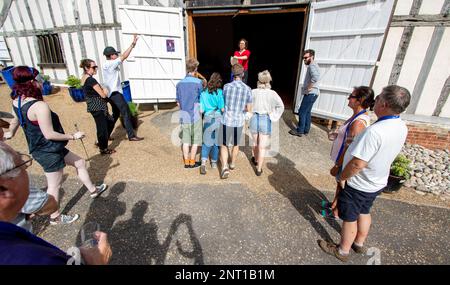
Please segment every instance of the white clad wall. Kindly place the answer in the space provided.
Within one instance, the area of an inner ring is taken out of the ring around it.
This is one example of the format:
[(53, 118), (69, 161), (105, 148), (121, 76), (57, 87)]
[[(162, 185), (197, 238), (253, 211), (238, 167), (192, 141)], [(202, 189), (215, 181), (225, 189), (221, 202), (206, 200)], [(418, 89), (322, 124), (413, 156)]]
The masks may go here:
[[(321, 69), (320, 89), (321, 93), (313, 107), (312, 111), (316, 116), (334, 119), (347, 119), (351, 114), (351, 109), (347, 107), (347, 98), (354, 86), (369, 85), (372, 77), (375, 64), (383, 41), (384, 35), (392, 9), (393, 1), (389, 0), (379, 2), (380, 6), (371, 4), (366, 1), (349, 1), (337, 0), (313, 3), (308, 26), (308, 32), (305, 49), (314, 49), (316, 53), (316, 61)], [(301, 88), (306, 71), (303, 64), (295, 110), (299, 108), (302, 99)]]
[[(394, 14), (395, 15), (409, 15), (412, 5), (414, 0), (397, 0), (396, 8)], [(423, 1), (426, 2), (427, 0)], [(431, 1), (436, 1), (434, 0), (433, 0)]]
[[(140, 36), (136, 46), (133, 52), (124, 65), (128, 73), (125, 76), (129, 78), (133, 101), (142, 103), (161, 102), (174, 102), (176, 93), (175, 86), (185, 75), (185, 64), (183, 23), (183, 19), (180, 8), (175, 8), (126, 6), (120, 6), (120, 17), (122, 24), (122, 43), (123, 49), (127, 48), (132, 41), (133, 35), (136, 31)], [(174, 42), (174, 51), (166, 45), (168, 42)]]
[(413, 90), (419, 75), (426, 53), (429, 44), (433, 33), (434, 27), (416, 27), (414, 30), (411, 41), (408, 48), (408, 51), (404, 60), (401, 73), (397, 84), (401, 86), (406, 87), (411, 93)]
[[(450, 28), (446, 28), (438, 49), (436, 56), (432, 63), (424, 62), (426, 54), (432, 40), (433, 34), (435, 30), (435, 26), (415, 26), (414, 30), (406, 53), (397, 84), (407, 88), (412, 95), (422, 68), (424, 64), (431, 64), (431, 68), (427, 78), (416, 109), (415, 115), (419, 115), (432, 116), (445, 82), (450, 75), (450, 33)], [(390, 27), (381, 59), (379, 63), (373, 86), (375, 93), (379, 94), (384, 86), (388, 85), (390, 76), (398, 50), (404, 27)], [(419, 15), (437, 15), (440, 13), (445, 0), (435, 0), (431, 1), (423, 0), (419, 11)], [(408, 15), (412, 5), (412, 0), (398, 0), (395, 15)], [(445, 118), (450, 118), (450, 100), (447, 100), (439, 116)]]
[(445, 1), (446, 0), (425, 0), (424, 2), (423, 0), (419, 11), (419, 15), (434, 15), (439, 14), (443, 5)]
[[(437, 102), (443, 86), (445, 82), (450, 75), (450, 28), (446, 28), (441, 44), (439, 48), (432, 66), (432, 68), (426, 82), (423, 93), (419, 101), (418, 107), (415, 114), (422, 115), (426, 115), (431, 116), (434, 110), (436, 102)], [(450, 110), (443, 110), (441, 117), (450, 117)], [(450, 105), (450, 100), (448, 100), (446, 105)]]

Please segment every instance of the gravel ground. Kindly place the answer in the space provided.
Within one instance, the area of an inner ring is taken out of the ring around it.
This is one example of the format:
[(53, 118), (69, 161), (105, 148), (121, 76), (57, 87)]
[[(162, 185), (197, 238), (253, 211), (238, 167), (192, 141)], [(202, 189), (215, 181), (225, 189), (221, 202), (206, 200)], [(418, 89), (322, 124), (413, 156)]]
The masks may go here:
[[(240, 152), (236, 170), (224, 181), (219, 179), (218, 171), (208, 171), (207, 175), (200, 176), (197, 169), (183, 169), (180, 148), (171, 142), (171, 134), (178, 124), (170, 122), (174, 109), (167, 109), (156, 112), (147, 109), (140, 116), (139, 136), (146, 138), (140, 142), (128, 142), (123, 128), (118, 125), (112, 136), (114, 140), (110, 145), (118, 151), (110, 156), (100, 156), (95, 146), (95, 126), (91, 115), (87, 113), (85, 104), (72, 102), (67, 90), (44, 98), (59, 115), (66, 132), (73, 132), (75, 122), (87, 136), (84, 141), (89, 157), (89, 171), (94, 181), (104, 181), (112, 186), (108, 193), (96, 200), (90, 200), (77, 180), (75, 171), (69, 168), (65, 170), (64, 196), (60, 204), (66, 212), (82, 214), (81, 221), (72, 226), (47, 227), (41, 218), (35, 226), (40, 235), (65, 249), (77, 242), (78, 229), (83, 222), (95, 220), (110, 234), (115, 252), (113, 263), (153, 263), (178, 264), (193, 263), (216, 264), (295, 264), (335, 263), (335, 261), (323, 255), (315, 244), (315, 240), (320, 237), (338, 238), (336, 223), (331, 226), (317, 214), (317, 206), (324, 194), (330, 198), (334, 190), (334, 179), (327, 173), (332, 164), (328, 157), (331, 145), (322, 127), (314, 126), (309, 136), (300, 138), (288, 135), (289, 126), (295, 118), (290, 111), (286, 112), (279, 124), (279, 152), (267, 160), (262, 177), (256, 177), (249, 161), (251, 154), (247, 146)], [(448, 220), (450, 203), (429, 195), (420, 195), (405, 188), (395, 194), (382, 196), (374, 207), (374, 223), (369, 242), (381, 249), (387, 263), (449, 264)], [(9, 89), (4, 85), (0, 87), (0, 111), (10, 111)], [(21, 130), (9, 142), (16, 150), (27, 152), (27, 146)], [(34, 163), (30, 170), (37, 185), (45, 186), (41, 168)], [(81, 143), (77, 141), (68, 143), (68, 148), (79, 155), (85, 157)], [(357, 257), (353, 263), (365, 264), (368, 258)], [(141, 259), (136, 257), (139, 252), (146, 258)], [(188, 241), (185, 249), (184, 240)]]

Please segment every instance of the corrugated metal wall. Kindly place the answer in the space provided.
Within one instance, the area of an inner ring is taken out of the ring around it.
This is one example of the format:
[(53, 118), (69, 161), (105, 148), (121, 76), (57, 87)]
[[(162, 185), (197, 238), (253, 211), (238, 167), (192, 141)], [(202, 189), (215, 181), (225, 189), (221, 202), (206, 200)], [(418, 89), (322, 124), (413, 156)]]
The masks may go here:
[[(389, 84), (396, 84), (408, 88), (412, 95), (412, 101), (407, 113), (410, 117), (415, 116), (433, 116), (444, 118), (450, 118), (450, 102), (448, 98), (450, 69), (450, 32), (449, 21), (445, 22), (444, 12), (448, 13), (449, 1), (445, 0), (422, 1), (412, 0), (399, 0), (394, 14), (373, 86), (376, 92), (380, 92), (383, 87)], [(408, 21), (408, 19), (417, 19), (420, 21)]]

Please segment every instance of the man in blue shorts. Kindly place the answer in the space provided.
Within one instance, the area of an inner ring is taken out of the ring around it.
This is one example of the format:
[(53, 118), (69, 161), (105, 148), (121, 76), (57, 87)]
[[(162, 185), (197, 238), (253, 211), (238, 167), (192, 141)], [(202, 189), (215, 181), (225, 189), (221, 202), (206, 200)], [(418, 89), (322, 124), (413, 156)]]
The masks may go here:
[(344, 262), (348, 261), (351, 248), (357, 253), (365, 253), (364, 243), (368, 235), (371, 223), (370, 210), (375, 199), (387, 184), (391, 164), (400, 152), (406, 140), (408, 131), (405, 122), (400, 119), (400, 115), (409, 105), (411, 96), (408, 90), (400, 86), (392, 85), (384, 88), (380, 95), (376, 97), (374, 110), (378, 120), (353, 140), (344, 156), (343, 169), (340, 179), (345, 182), (345, 188), (339, 193), (337, 206), (339, 216), (343, 221), (340, 244), (337, 245), (329, 241), (319, 240), (319, 245), (322, 250)]

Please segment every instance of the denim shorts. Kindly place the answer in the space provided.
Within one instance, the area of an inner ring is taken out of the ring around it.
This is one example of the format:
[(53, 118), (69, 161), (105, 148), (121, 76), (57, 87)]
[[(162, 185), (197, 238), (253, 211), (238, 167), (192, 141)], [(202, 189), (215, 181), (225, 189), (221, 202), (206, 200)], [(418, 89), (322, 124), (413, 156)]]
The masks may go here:
[(251, 133), (256, 134), (256, 133), (260, 133), (266, 135), (271, 135), (271, 122), (270, 118), (268, 114), (262, 114), (254, 113), (250, 121), (250, 126), (249, 126)]
[(338, 200), (337, 204), (338, 212), (339, 217), (344, 221), (348, 222), (352, 222), (357, 221), (360, 214), (369, 214), (374, 201), (381, 191), (373, 193), (369, 193), (357, 190), (351, 187), (346, 184), (345, 188), (339, 192)]
[(68, 149), (65, 148), (58, 152), (51, 152), (37, 151), (39, 150), (33, 151), (32, 156), (43, 168), (46, 173), (56, 172), (62, 169), (66, 166), (64, 159), (67, 154), (70, 153)]

